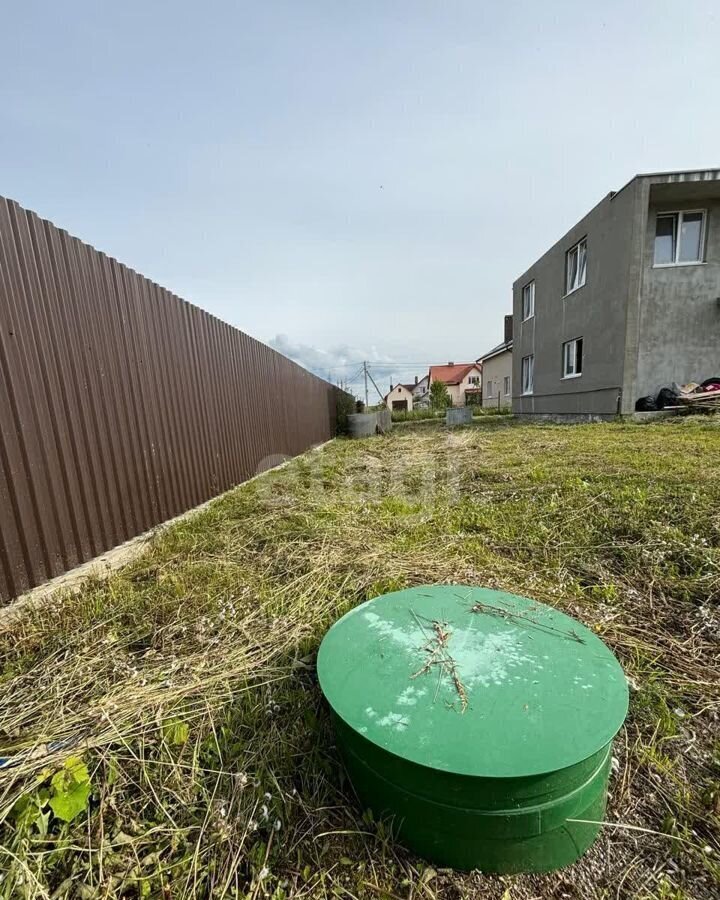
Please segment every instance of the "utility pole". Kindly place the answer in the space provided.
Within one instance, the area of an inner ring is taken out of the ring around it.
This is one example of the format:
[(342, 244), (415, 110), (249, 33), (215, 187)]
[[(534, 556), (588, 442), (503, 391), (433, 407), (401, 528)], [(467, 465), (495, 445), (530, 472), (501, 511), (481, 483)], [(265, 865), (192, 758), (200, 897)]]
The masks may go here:
[(368, 377), (367, 361), (364, 361), (363, 364), (364, 380), (365, 394), (365, 408), (367, 412), (369, 405)]

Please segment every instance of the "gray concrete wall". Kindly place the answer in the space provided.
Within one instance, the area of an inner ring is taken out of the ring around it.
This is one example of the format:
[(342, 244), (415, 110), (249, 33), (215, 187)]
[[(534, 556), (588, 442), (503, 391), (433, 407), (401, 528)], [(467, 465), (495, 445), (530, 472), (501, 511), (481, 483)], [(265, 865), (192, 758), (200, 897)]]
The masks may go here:
[[(483, 406), (490, 407), (509, 407), (512, 403), (512, 351), (505, 351), (483, 362)], [(504, 380), (506, 376), (510, 377), (510, 395), (505, 395), (504, 390)], [(492, 397), (488, 393), (488, 387), (492, 382)], [(500, 393), (500, 399), (498, 403), (498, 389)]]
[[(661, 387), (674, 381), (681, 383), (700, 381), (720, 373), (720, 198), (718, 185), (699, 185), (688, 199), (688, 186), (681, 183), (659, 187), (651, 186), (643, 259), (643, 272), (639, 316), (639, 338), (637, 344), (637, 372), (633, 402), (640, 396), (655, 395)], [(655, 219), (658, 212), (700, 208), (707, 209), (705, 261), (704, 265), (689, 265), (654, 268)]]
[(391, 412), (386, 408), (365, 413), (348, 414), (348, 433), (351, 438), (362, 438), (371, 436), (388, 431), (392, 428)]
[(446, 410), (446, 426), (450, 427), (471, 424), (472, 422), (472, 407), (451, 407)]
[[(635, 179), (619, 193), (607, 196), (515, 282), (513, 287), (514, 341), (512, 360), (513, 411), (518, 414), (583, 414), (611, 416), (616, 414), (624, 377), (626, 320), (629, 293), (638, 291), (639, 267), (633, 267), (634, 249), (641, 244), (644, 227), (644, 209), (638, 198), (639, 182)], [(565, 253), (583, 237), (587, 237), (587, 274), (584, 286), (565, 297)], [(583, 337), (583, 372), (579, 378), (562, 379), (562, 344), (577, 337)], [(534, 353), (534, 390), (532, 395), (521, 396), (521, 359)], [(522, 287), (535, 279), (535, 316), (522, 323)]]

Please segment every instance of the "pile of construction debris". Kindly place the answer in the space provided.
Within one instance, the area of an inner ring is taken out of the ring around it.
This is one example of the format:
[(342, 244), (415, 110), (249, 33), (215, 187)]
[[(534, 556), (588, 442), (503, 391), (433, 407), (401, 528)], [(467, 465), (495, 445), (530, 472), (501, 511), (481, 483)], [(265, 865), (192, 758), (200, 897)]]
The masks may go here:
[(693, 382), (683, 385), (674, 382), (670, 385), (662, 388), (656, 397), (648, 396), (640, 398), (636, 404), (636, 411), (672, 410), (691, 409), (698, 411), (710, 409), (720, 409), (720, 376), (713, 376), (700, 383)]
[(694, 383), (682, 386), (677, 397), (677, 408), (691, 407), (696, 408), (711, 408), (720, 409), (720, 377), (710, 379), (701, 385), (693, 384)]

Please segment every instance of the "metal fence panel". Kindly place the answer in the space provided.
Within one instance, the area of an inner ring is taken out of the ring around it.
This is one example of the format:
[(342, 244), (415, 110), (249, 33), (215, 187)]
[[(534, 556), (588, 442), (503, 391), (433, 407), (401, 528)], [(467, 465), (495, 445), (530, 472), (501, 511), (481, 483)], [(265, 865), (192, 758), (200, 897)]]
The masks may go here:
[(334, 435), (339, 390), (263, 344), (191, 304), (9, 200), (0, 197), (0, 595), (3, 602), (250, 478), (266, 458), (295, 455)]

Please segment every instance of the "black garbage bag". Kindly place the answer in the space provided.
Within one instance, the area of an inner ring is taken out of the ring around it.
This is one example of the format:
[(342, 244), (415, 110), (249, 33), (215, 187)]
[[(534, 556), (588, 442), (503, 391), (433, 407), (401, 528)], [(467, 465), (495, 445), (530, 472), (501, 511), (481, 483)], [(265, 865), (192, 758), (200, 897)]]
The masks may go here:
[(661, 410), (668, 406), (673, 406), (678, 405), (679, 397), (676, 392), (669, 388), (662, 388), (659, 392), (655, 401), (657, 409)]
[(655, 400), (652, 396), (647, 396), (637, 399), (635, 406), (635, 412), (657, 411), (657, 406)]

